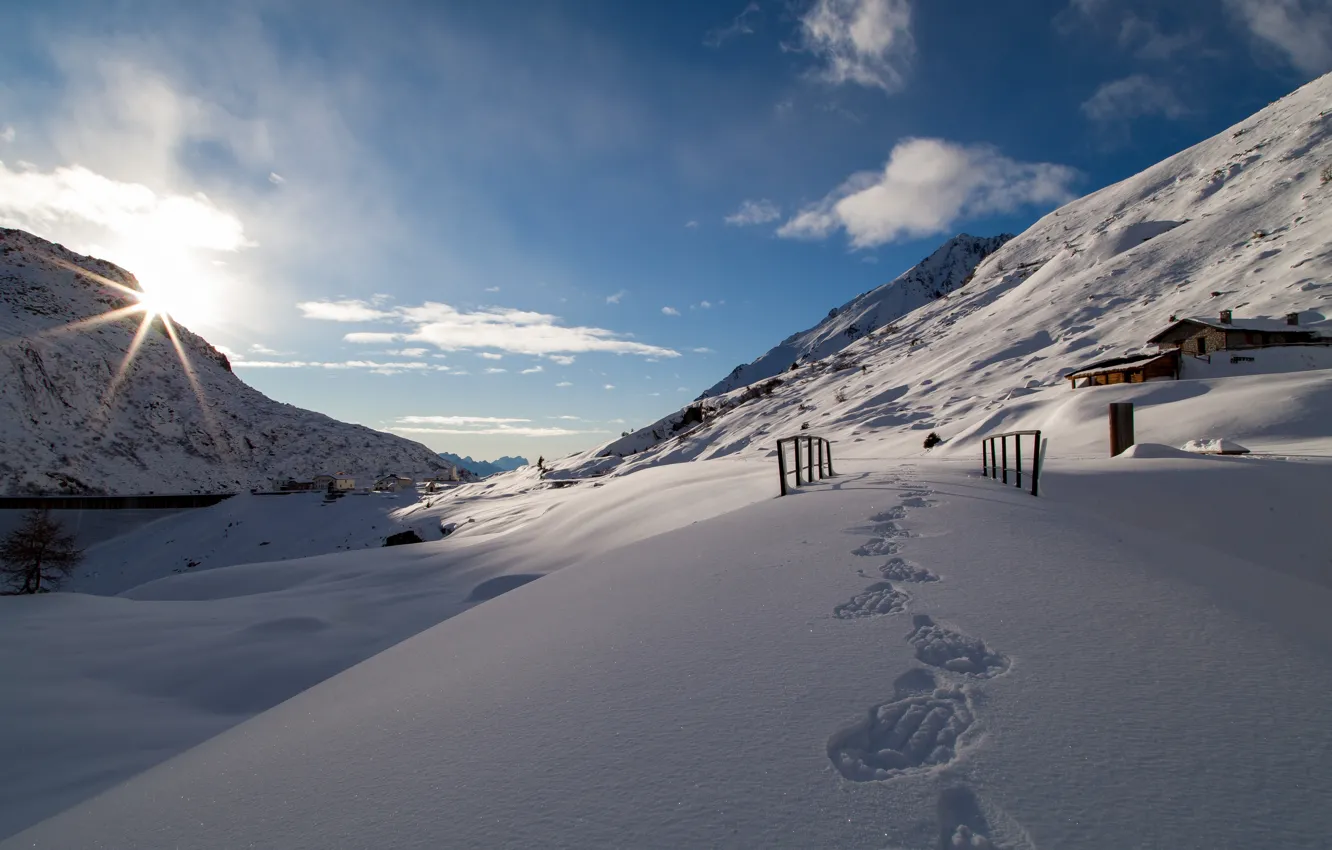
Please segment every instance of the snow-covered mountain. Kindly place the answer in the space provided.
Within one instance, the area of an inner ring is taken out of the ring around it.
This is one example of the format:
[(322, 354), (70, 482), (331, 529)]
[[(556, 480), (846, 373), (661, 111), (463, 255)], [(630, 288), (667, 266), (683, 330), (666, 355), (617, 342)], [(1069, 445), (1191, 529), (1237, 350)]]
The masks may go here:
[(529, 461), (523, 457), (503, 456), (493, 461), (475, 460), (469, 456), (461, 457), (455, 454), (445, 452), (439, 454), (442, 458), (458, 467), (472, 472), (481, 477), (485, 477), (529, 465)]
[(154, 322), (108, 403), (108, 395), (139, 327), (140, 313), (73, 328), (67, 326), (137, 303), (135, 298), (98, 278), (138, 291), (133, 275), (105, 261), (79, 255), (23, 231), (0, 228), (0, 387), (0, 493), (80, 493), (211, 492), (270, 486), (273, 479), (342, 471), (369, 477), (384, 472), (418, 475), (451, 468), (434, 451), (408, 440), (271, 400), (235, 376), (226, 357), (198, 336), (177, 325), (181, 347), (198, 383), (199, 397), (161, 321)]
[[(1155, 438), (1179, 442), (1216, 435), (1290, 451), (1327, 435), (1316, 413), (1332, 391), (1331, 348), (1311, 347), (1302, 359), (1303, 377), (1262, 375), (1295, 367), (1185, 357), (1184, 378), (1219, 379), (1203, 389), (1191, 381), (1071, 391), (1062, 376), (1087, 363), (1150, 349), (1146, 341), (1177, 317), (1208, 316), (1230, 309), (1236, 319), (1296, 314), (1303, 328), (1332, 334), (1332, 249), (1332, 74), (1319, 78), (1229, 129), (1123, 181), (1056, 209), (982, 261), (969, 282), (818, 360), (806, 359), (796, 371), (771, 370), (772, 377), (739, 390), (704, 398), (638, 431), (578, 456), (557, 462), (552, 477), (618, 474), (659, 463), (771, 451), (773, 437), (808, 430), (836, 440), (884, 440), (894, 451), (920, 453), (923, 434), (933, 430), (952, 441), (1013, 427), (1071, 429), (1051, 442), (1051, 452), (1101, 454), (1105, 437), (1100, 423), (1106, 400), (1150, 399), (1161, 407)], [(787, 363), (800, 347), (784, 344), (775, 363)], [(972, 452), (974, 440), (956, 450)], [(1139, 439), (1154, 439), (1140, 427)]]
[(825, 319), (810, 329), (794, 334), (750, 363), (738, 366), (726, 377), (700, 395), (700, 399), (716, 396), (776, 376), (797, 364), (825, 358), (932, 300), (944, 297), (969, 280), (978, 265), (1012, 238), (1011, 233), (985, 238), (961, 234), (946, 242), (929, 256), (890, 282), (857, 297), (841, 307), (831, 310)]

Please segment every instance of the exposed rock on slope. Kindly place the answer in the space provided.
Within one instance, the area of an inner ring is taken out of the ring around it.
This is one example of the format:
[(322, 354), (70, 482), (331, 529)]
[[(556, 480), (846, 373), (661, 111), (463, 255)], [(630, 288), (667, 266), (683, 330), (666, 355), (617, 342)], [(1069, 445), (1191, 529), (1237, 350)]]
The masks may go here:
[(796, 364), (825, 358), (930, 301), (943, 297), (968, 281), (979, 263), (1014, 237), (1010, 234), (984, 238), (961, 234), (948, 241), (928, 257), (892, 281), (857, 297), (841, 307), (831, 311), (825, 319), (813, 328), (793, 335), (749, 364), (738, 366), (724, 379), (704, 392), (699, 398), (713, 397), (777, 375)]
[(96, 278), (139, 290), (133, 275), (105, 261), (79, 255), (23, 231), (0, 229), (0, 387), (0, 492), (119, 493), (228, 491), (269, 485), (277, 477), (307, 478), (320, 472), (345, 471), (367, 476), (388, 472), (417, 475), (451, 468), (434, 451), (414, 442), (271, 400), (235, 376), (226, 357), (198, 336), (178, 326), (180, 345), (194, 370), (203, 400), (201, 404), (160, 320), (154, 323), (109, 404), (104, 403), (139, 326), (139, 314), (73, 329), (64, 326), (137, 303), (135, 298)]

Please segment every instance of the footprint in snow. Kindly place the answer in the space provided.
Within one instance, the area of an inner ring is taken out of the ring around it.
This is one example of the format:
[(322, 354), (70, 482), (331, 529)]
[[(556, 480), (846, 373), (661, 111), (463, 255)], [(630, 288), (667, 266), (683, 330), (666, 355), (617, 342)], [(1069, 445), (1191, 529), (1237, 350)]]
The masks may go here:
[(894, 557), (879, 568), (879, 572), (885, 579), (902, 582), (926, 583), (939, 581), (940, 577), (929, 569), (911, 563), (899, 557)]
[(985, 814), (976, 796), (969, 788), (959, 786), (945, 789), (941, 794), (938, 804), (939, 850), (1002, 850), (991, 839), (991, 829)]
[(1010, 660), (1002, 654), (990, 650), (983, 641), (937, 624), (927, 614), (913, 617), (914, 630), (907, 637), (908, 642), (914, 647), (916, 656), (922, 662), (951, 672), (981, 678), (991, 678), (1006, 672), (1010, 665)]
[(884, 780), (945, 765), (955, 759), (958, 751), (966, 742), (975, 722), (965, 689), (958, 687), (941, 687), (928, 671), (914, 670), (897, 679), (894, 700), (871, 707), (860, 720), (833, 734), (827, 743), (827, 753), (835, 769), (846, 779), (859, 782)]
[(924, 496), (912, 495), (902, 499), (901, 505), (905, 508), (928, 508), (938, 505), (938, 501), (925, 498)]
[(851, 554), (864, 557), (880, 557), (894, 555), (900, 551), (901, 545), (895, 541), (884, 538), (874, 538), (854, 550)]
[(868, 587), (854, 596), (848, 601), (835, 607), (833, 615), (840, 619), (855, 619), (875, 616), (896, 614), (904, 612), (909, 598), (907, 594), (895, 588), (888, 582), (879, 582)]
[(875, 523), (892, 523), (895, 521), (905, 519), (907, 515), (906, 507), (898, 506), (894, 507), (870, 517), (870, 522)]

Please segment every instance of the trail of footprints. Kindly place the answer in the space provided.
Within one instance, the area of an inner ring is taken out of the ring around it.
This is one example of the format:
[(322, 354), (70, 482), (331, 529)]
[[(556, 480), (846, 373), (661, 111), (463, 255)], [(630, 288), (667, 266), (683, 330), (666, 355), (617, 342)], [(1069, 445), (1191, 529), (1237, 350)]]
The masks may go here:
[[(1011, 659), (987, 646), (983, 640), (936, 621), (926, 614), (916, 614), (906, 639), (925, 668), (914, 668), (893, 682), (893, 699), (870, 707), (858, 721), (834, 733), (827, 742), (827, 754), (834, 768), (846, 779), (861, 782), (885, 780), (949, 764), (978, 731), (970, 694), (975, 683), (1007, 673)], [(941, 576), (900, 556), (903, 542), (913, 535), (899, 524), (911, 510), (934, 507), (933, 491), (921, 488), (905, 490), (898, 505), (869, 518), (873, 537), (852, 552), (857, 556), (888, 559), (876, 569), (882, 578), (834, 609), (836, 618), (848, 620), (905, 613), (910, 596), (896, 585), (938, 582)], [(939, 848), (1000, 849), (989, 837), (990, 828), (973, 793), (965, 787), (952, 787), (942, 792), (939, 803)]]

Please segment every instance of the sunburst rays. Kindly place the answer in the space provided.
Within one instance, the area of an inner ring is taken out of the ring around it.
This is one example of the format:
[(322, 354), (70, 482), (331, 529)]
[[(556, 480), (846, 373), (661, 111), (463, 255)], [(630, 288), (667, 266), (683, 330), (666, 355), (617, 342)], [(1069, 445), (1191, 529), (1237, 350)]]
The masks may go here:
[(3, 345), (46, 337), (52, 337), (89, 330), (107, 324), (138, 316), (139, 322), (124, 357), (112, 377), (100, 400), (99, 419), (102, 426), (107, 425), (112, 417), (116, 397), (130, 376), (136, 358), (152, 330), (154, 322), (159, 320), (182, 368), (199, 408), (204, 428), (216, 448), (220, 449), (217, 430), (205, 392), (173, 320), (165, 310), (156, 307), (141, 291), (57, 257), (48, 255), (47, 259), (64, 269), (133, 300), (132, 303), (113, 306), (106, 311), (33, 334), (4, 341)]

